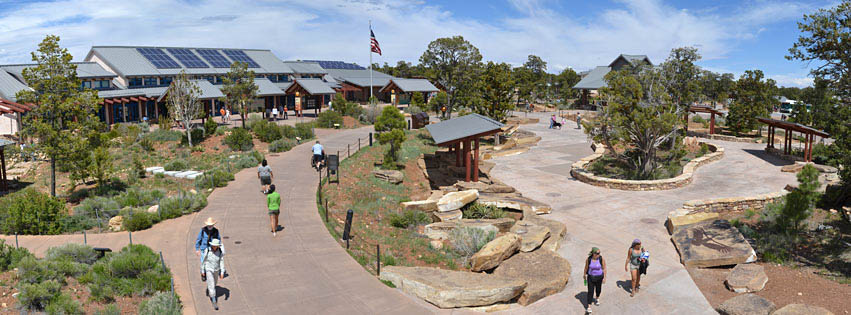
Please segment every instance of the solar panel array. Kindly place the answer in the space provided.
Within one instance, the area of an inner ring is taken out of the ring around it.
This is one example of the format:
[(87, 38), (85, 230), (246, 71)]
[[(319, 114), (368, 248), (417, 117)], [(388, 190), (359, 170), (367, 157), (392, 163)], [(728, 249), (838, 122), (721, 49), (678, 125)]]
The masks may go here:
[(175, 58), (187, 68), (209, 68), (209, 66), (203, 61), (194, 53), (191, 50), (183, 48), (167, 48), (168, 52), (172, 54)]
[(232, 63), (226, 58), (217, 50), (209, 49), (196, 49), (199, 55), (207, 61), (211, 65), (215, 68), (229, 68)]
[(260, 66), (242, 50), (223, 50), (224, 53), (232, 60), (236, 62), (237, 61), (243, 62), (247, 64), (249, 68), (259, 68)]
[(367, 69), (354, 63), (348, 63), (340, 61), (334, 61), (312, 60), (304, 60), (310, 62), (317, 62), (322, 68), (327, 69), (338, 69), (361, 70)]
[(181, 68), (181, 66), (169, 56), (161, 49), (157, 48), (137, 48), (137, 51), (152, 63), (156, 68), (161, 69), (172, 69)]

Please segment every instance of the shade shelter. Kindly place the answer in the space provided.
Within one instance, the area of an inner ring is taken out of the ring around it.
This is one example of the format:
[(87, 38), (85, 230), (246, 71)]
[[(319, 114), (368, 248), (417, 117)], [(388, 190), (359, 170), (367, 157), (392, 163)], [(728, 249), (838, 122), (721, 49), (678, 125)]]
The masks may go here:
[(142, 117), (147, 117), (150, 119), (156, 119), (165, 112), (165, 106), (161, 106), (162, 101), (158, 100), (167, 92), (167, 87), (157, 87), (153, 88), (147, 88), (120, 90), (115, 90), (99, 91), (98, 96), (103, 107), (97, 113), (105, 123), (112, 124), (122, 122), (142, 121)]
[[(437, 145), (443, 147), (448, 147), (456, 153), (456, 166), (460, 167), (462, 164), (462, 154), (463, 156), (463, 164), (466, 170), (465, 181), (471, 182), (471, 167), (472, 169), (472, 181), (478, 181), (480, 152), (479, 150), (480, 138), (498, 133), (504, 125), (497, 121), (487, 117), (476, 114), (470, 114), (433, 124), (427, 125), (426, 128), (429, 132)], [(474, 151), (475, 158), (471, 162), (471, 151)]]
[(698, 113), (710, 113), (710, 134), (715, 134), (715, 118), (717, 114), (722, 117), (725, 115), (720, 111), (708, 106), (703, 106), (693, 105), (689, 107), (689, 112)]
[(11, 135), (22, 129), (22, 115), (27, 112), (33, 109), (30, 105), (21, 104), (0, 98), (0, 127), (0, 134), (7, 134)]
[(768, 138), (769, 138), (767, 147), (774, 148), (775, 143), (774, 136), (776, 132), (776, 128), (780, 128), (785, 130), (784, 145), (784, 154), (791, 155), (792, 151), (791, 145), (793, 137), (793, 132), (801, 132), (805, 137), (804, 160), (809, 163), (812, 159), (812, 147), (815, 136), (819, 136), (823, 138), (830, 138), (829, 134), (823, 131), (811, 127), (796, 123), (768, 118), (758, 117), (758, 121), (767, 125), (768, 125)]
[(326, 101), (326, 97), (330, 99), (329, 95), (335, 95), (336, 93), (327, 83), (319, 79), (296, 79), (285, 91), (287, 95), (295, 95), (295, 105), (296, 115), (300, 116), (301, 112), (304, 108), (313, 107), (316, 109), (317, 116), (321, 111), (321, 107)]
[(14, 142), (4, 139), (0, 139), (0, 190), (4, 191), (8, 189), (8, 180), (6, 170), (6, 162), (5, 158), (4, 147), (8, 145), (14, 145)]
[[(418, 92), (422, 93), (427, 98), (430, 93), (440, 91), (431, 82), (425, 79), (408, 79), (392, 78), (379, 92), (391, 94), (391, 104), (398, 105), (400, 94), (406, 96), (406, 100), (410, 103), (413, 93)], [(427, 102), (429, 100), (425, 99), (423, 100)]]

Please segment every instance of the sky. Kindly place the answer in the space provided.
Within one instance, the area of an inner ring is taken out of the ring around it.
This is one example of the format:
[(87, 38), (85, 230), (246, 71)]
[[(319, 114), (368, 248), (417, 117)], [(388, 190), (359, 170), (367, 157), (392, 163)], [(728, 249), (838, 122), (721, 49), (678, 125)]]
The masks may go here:
[(784, 59), (789, 49), (801, 34), (796, 27), (803, 15), (836, 5), (838, 0), (812, 1), (719, 0), (715, 1), (609, 0), (583, 1), (520, 0), (189, 0), (101, 1), (97, 0), (45, 1), (0, 0), (0, 64), (31, 63), (31, 53), (46, 34), (60, 35), (61, 43), (80, 62), (93, 45), (128, 45), (245, 48), (271, 49), (282, 60), (338, 60), (369, 65), (369, 21), (383, 50), (383, 56), (373, 55), (373, 62), (394, 64), (401, 59), (416, 64), (430, 41), (437, 38), (461, 35), (479, 49), (485, 60), (520, 65), (532, 54), (542, 57), (548, 64), (548, 72), (557, 73), (568, 67), (581, 71), (608, 64), (620, 54), (645, 54), (655, 63), (663, 62), (672, 48), (686, 46), (696, 46), (703, 58), (698, 64), (708, 70), (733, 73), (738, 77), (746, 70), (759, 69), (782, 86), (804, 87), (812, 84), (808, 64)]

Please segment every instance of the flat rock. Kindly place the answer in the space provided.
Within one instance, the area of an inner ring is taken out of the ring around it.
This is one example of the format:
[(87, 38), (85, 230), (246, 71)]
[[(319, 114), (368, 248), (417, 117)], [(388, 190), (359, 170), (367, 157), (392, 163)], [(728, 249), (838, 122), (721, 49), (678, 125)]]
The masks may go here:
[(490, 274), (461, 271), (453, 271), (434, 268), (415, 267), (388, 266), (383, 268), (380, 276), (381, 280), (392, 282), (396, 287), (403, 291), (416, 296), (441, 308), (448, 308), (482, 306), (508, 301), (518, 296), (526, 286), (526, 282), (522, 280), (509, 278)]
[(501, 151), (505, 150), (510, 149), (516, 146), (517, 142), (513, 139), (508, 139), (504, 144), (494, 146), (493, 149), (495, 151)]
[(111, 218), (108, 222), (108, 226), (110, 231), (119, 231), (122, 229), (123, 223), (123, 217), (119, 215)]
[(180, 172), (178, 171), (164, 171), (163, 174), (167, 176), (174, 176), (178, 173)]
[(451, 211), (460, 209), (464, 206), (472, 202), (477, 200), (479, 196), (478, 190), (473, 189), (469, 190), (461, 191), (447, 193), (439, 199), (437, 203), (438, 211), (443, 212)]
[(152, 174), (162, 174), (166, 171), (163, 169), (156, 169), (151, 171)]
[(156, 166), (154, 167), (149, 167), (145, 168), (145, 171), (149, 173), (152, 173), (156, 170), (163, 170), (164, 172), (164, 168), (162, 167)]
[(673, 234), (681, 227), (705, 221), (718, 219), (719, 214), (714, 212), (705, 212), (689, 213), (689, 210), (685, 209), (679, 209), (669, 213), (668, 219), (666, 222), (666, 226), (668, 230), (669, 234)]
[(431, 239), (437, 239), (446, 240), (451, 239), (451, 235), (453, 230), (464, 227), (474, 228), (482, 230), (488, 233), (493, 232), (495, 235), (499, 230), (494, 224), (487, 222), (469, 222), (465, 223), (461, 220), (455, 220), (457, 221), (441, 222), (437, 222), (426, 225), (424, 229), (424, 234)]
[(420, 211), (429, 213), (437, 210), (437, 200), (422, 200), (420, 201), (416, 201), (402, 202), (401, 205), (404, 210), (409, 210)]
[(462, 219), (463, 214), (461, 210), (455, 210), (453, 211), (443, 212), (435, 211), (431, 212), (433, 221), (436, 222), (448, 222), (457, 221)]
[(744, 293), (761, 291), (765, 286), (768, 280), (768, 279), (763, 266), (756, 264), (740, 264), (735, 266), (727, 276), (725, 283), (728, 289), (734, 292), (740, 293)]
[(724, 315), (768, 315), (777, 308), (774, 303), (754, 294), (749, 293), (737, 296), (727, 300), (720, 305), (717, 310)]
[(181, 178), (188, 178), (189, 175), (194, 175), (196, 176), (200, 173), (196, 171), (183, 171), (185, 172), (180, 172), (174, 175), (174, 177)]
[(515, 155), (519, 154), (524, 153), (530, 149), (527, 147), (521, 147), (523, 148), (518, 148), (490, 153), (486, 153), (482, 158), (486, 160), (489, 159), (497, 157), (502, 157)]
[(528, 305), (547, 296), (555, 294), (563, 290), (569, 279), (571, 271), (571, 266), (568, 261), (552, 251), (546, 250), (540, 250), (528, 253), (519, 253), (504, 261), (494, 270), (493, 274), (499, 276), (526, 281), (528, 284), (518, 299), (520, 305)]
[(565, 224), (558, 221), (542, 218), (534, 214), (533, 216), (525, 217), (524, 220), (538, 225), (545, 226), (550, 230), (550, 237), (547, 238), (541, 246), (542, 249), (546, 249), (555, 252), (560, 248), (561, 242), (566, 233), (567, 229)]
[(716, 220), (698, 223), (680, 229), (672, 235), (672, 240), (680, 255), (682, 263), (688, 267), (709, 267), (740, 264), (756, 261), (756, 255), (753, 249), (738, 230), (725, 220)]
[[(481, 181), (477, 182), (469, 182), (459, 181), (454, 185), (461, 190), (469, 190), (474, 189), (482, 193), (512, 193), (516, 191), (513, 187), (503, 184), (491, 184), (485, 183)], [(487, 180), (483, 178), (479, 180)]]
[(157, 213), (159, 209), (159, 205), (152, 205), (147, 209), (147, 213)]
[(518, 251), (520, 246), (521, 238), (519, 235), (512, 233), (508, 233), (504, 235), (496, 238), (486, 244), (476, 253), (470, 258), (471, 267), (471, 271), (478, 272), (492, 269), (498, 266), (503, 261)]
[(401, 183), (404, 179), (404, 175), (401, 171), (393, 170), (384, 170), (378, 169), (371, 172), (376, 178), (395, 184)]
[(444, 192), (440, 190), (432, 190), (430, 195), (428, 198), (428, 200), (432, 200), (437, 201), (444, 195)]
[(512, 227), (515, 223), (515, 220), (511, 218), (501, 218), (497, 219), (461, 219), (461, 225), (471, 225), (488, 224), (492, 225), (496, 227), (500, 233), (509, 232)]
[(832, 315), (835, 314), (826, 309), (821, 307), (803, 304), (789, 304), (785, 306), (772, 313), (772, 315)]
[(495, 206), (499, 208), (507, 208), (523, 212), (530, 211), (534, 212), (536, 214), (548, 214), (552, 212), (552, 208), (547, 204), (528, 198), (520, 196), (516, 194), (489, 194), (481, 194), (478, 202), (482, 204)]
[(546, 239), (550, 236), (550, 232), (548, 228), (544, 226), (531, 223), (527, 221), (519, 221), (511, 228), (510, 232), (520, 235), (522, 239), (521, 242), (520, 251), (525, 252), (529, 252), (534, 250), (541, 246)]
[(781, 172), (787, 172), (796, 173), (800, 171), (806, 164), (795, 163), (795, 164), (786, 165), (781, 167)]
[(519, 138), (515, 140), (517, 145), (531, 144), (539, 142), (542, 138), (539, 136), (535, 136), (533, 137), (525, 137)]
[(198, 177), (203, 175), (204, 174), (200, 172), (196, 172), (196, 173), (188, 175), (186, 175), (185, 179), (193, 179), (193, 180), (197, 178)]

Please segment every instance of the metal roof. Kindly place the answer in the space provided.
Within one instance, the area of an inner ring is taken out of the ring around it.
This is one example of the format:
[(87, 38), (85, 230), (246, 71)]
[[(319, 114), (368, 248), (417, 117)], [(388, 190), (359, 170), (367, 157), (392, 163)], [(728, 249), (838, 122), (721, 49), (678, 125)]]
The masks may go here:
[(134, 96), (159, 97), (163, 95), (168, 88), (169, 87), (153, 87), (149, 88), (120, 89), (110, 90), (98, 91), (98, 98), (112, 98)]
[[(174, 75), (185, 69), (187, 74), (202, 75), (226, 74), (230, 68), (192, 68), (158, 69), (146, 58), (136, 48), (160, 48), (165, 53), (171, 56), (167, 49), (172, 48), (188, 49), (193, 51), (199, 49), (221, 50), (225, 48), (204, 48), (170, 47), (124, 46), (93, 46), (85, 60), (91, 60), (96, 56), (119, 75), (126, 77), (139, 76), (153, 76)], [(249, 68), (257, 74), (283, 73), (293, 73), (293, 71), (269, 50), (251, 49), (236, 49), (243, 51), (258, 64), (260, 68)]]
[(476, 114), (471, 114), (459, 117), (433, 124), (426, 125), (426, 128), (429, 132), (437, 145), (441, 145), (451, 143), (469, 137), (478, 135), (483, 136), (494, 132), (498, 132), (505, 125), (488, 117)]
[(0, 139), (0, 147), (5, 147), (3, 146), (11, 145), (15, 144), (15, 142), (8, 140), (4, 139)]
[(605, 75), (611, 71), (611, 68), (607, 66), (599, 66), (593, 69), (578, 82), (573, 88), (576, 89), (584, 89), (595, 90), (607, 86), (605, 79)]
[(308, 62), (315, 62), (319, 64), (323, 68), (327, 70), (330, 69), (357, 69), (361, 70), (366, 68), (354, 63), (349, 63), (341, 61), (316, 60), (302, 60)]
[[(77, 67), (76, 72), (78, 78), (115, 78), (117, 75), (105, 69), (95, 62), (71, 62)], [(37, 64), (15, 64), (11, 65), (0, 65), (0, 68), (7, 71), (21, 81), (23, 81), (22, 73), (24, 69), (37, 66)]]
[(31, 89), (6, 71), (0, 68), (0, 97), (7, 99), (14, 102), (17, 101), (16, 96), (17, 92), (27, 89)]
[(294, 83), (292, 82), (273, 82), (274, 85), (283, 91), (285, 91)]
[[(431, 82), (426, 79), (408, 79), (394, 78), (389, 80), (404, 93), (415, 92), (435, 92), (439, 91)], [(392, 84), (389, 83), (380, 90), (383, 92)]]
[(283, 63), (287, 66), (291, 68), (293, 73), (302, 74), (325, 74), (329, 72), (322, 68), (317, 62), (295, 61), (284, 61)]
[(201, 95), (198, 96), (198, 99), (217, 99), (225, 96), (218, 87), (206, 80), (190, 80), (193, 82), (199, 87), (201, 91)]
[(258, 88), (257, 92), (257, 96), (265, 96), (284, 95), (286, 94), (282, 89), (266, 78), (255, 78), (254, 81)]
[(309, 94), (314, 95), (330, 94), (332, 95), (336, 93), (327, 83), (319, 79), (296, 79), (293, 84), (297, 84), (306, 90)]
[(611, 67), (616, 61), (622, 57), (631, 65), (635, 67), (635, 66), (639, 66), (642, 61), (646, 61), (648, 64), (653, 65), (649, 58), (645, 55), (632, 55), (620, 54), (609, 66)]
[[(370, 69), (326, 69), (329, 75), (336, 80), (341, 81), (347, 81), (348, 79), (359, 78), (370, 78)], [(392, 76), (372, 69), (372, 78), (392, 78)]]
[(361, 87), (369, 87), (371, 81), (373, 87), (382, 87), (386, 85), (390, 82), (391, 77), (376, 77), (372, 78), (372, 80), (368, 77), (365, 78), (361, 77), (352, 78), (348, 78), (342, 81)]
[(768, 125), (777, 127), (788, 130), (801, 132), (808, 134), (814, 134), (824, 138), (828, 138), (831, 136), (825, 132), (802, 124), (768, 118), (762, 117), (757, 117), (757, 120)]

